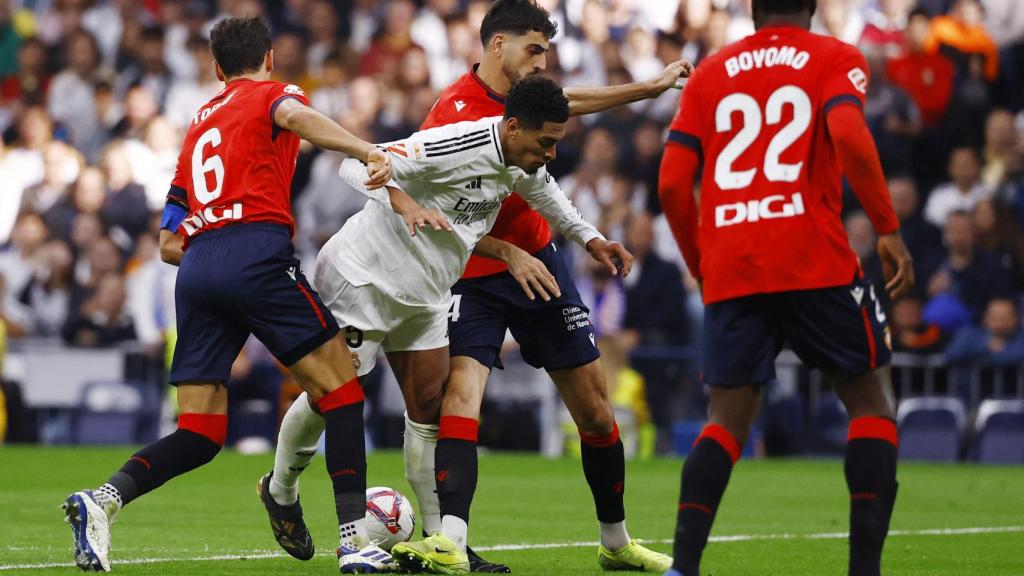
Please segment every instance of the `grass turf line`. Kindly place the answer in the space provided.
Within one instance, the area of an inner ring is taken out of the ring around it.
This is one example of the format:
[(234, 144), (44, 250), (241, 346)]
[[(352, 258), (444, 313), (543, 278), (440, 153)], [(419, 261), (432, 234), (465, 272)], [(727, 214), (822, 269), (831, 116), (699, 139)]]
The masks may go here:
[[(337, 539), (329, 485), (319, 458), (302, 480), (304, 509), (321, 556), (305, 564), (286, 558), (198, 563), (187, 558), (266, 553), (276, 548), (255, 493), (256, 479), (272, 465), (272, 456), (243, 456), (227, 451), (210, 465), (174, 481), (128, 507), (113, 528), (114, 570), (124, 574), (296, 574), (337, 573), (331, 553)], [(489, 455), (481, 458), (480, 486), (471, 518), (471, 543), (483, 547), (514, 543), (590, 542), (598, 537), (590, 495), (577, 461), (544, 460), (531, 455)], [(124, 448), (81, 449), (5, 448), (0, 449), (0, 564), (41, 564), (70, 562), (70, 534), (57, 507), (69, 491), (99, 485), (132, 451)], [(840, 460), (742, 461), (735, 471), (714, 530), (714, 536), (835, 533), (846, 531), (847, 498)], [(1024, 468), (901, 464), (901, 491), (892, 529), (913, 531), (942, 528), (1017, 526), (1024, 517)], [(950, 536), (902, 536), (889, 540), (884, 566), (888, 573), (916, 575), (1018, 575), (1024, 573), (1018, 550), (1024, 549), (1024, 533), (988, 533)], [(844, 575), (847, 544), (840, 539), (713, 542), (706, 555), (705, 572), (716, 574)], [(652, 540), (672, 539), (680, 464), (677, 459), (627, 464), (627, 522), (632, 536)], [(575, 548), (491, 551), (485, 557), (512, 564), (515, 574), (600, 574), (593, 546)], [(370, 459), (370, 484), (392, 486), (413, 497), (404, 481), (400, 453), (376, 453)], [(155, 564), (117, 565), (117, 559), (179, 557), (181, 561)], [(31, 570), (32, 575), (78, 573), (74, 567)], [(668, 553), (669, 544), (652, 545)]]

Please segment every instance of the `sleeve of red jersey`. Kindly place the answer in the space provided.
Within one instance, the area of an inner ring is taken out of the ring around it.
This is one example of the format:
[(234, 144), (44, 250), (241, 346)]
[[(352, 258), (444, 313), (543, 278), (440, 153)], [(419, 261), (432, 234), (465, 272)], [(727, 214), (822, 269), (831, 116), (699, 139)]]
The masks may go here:
[(863, 109), (869, 80), (866, 61), (861, 53), (853, 46), (843, 45), (834, 65), (829, 67), (832, 72), (825, 82), (822, 96), (823, 108), (830, 136), (843, 172), (878, 234), (883, 235), (898, 231), (899, 223), (892, 206), (875, 144), (863, 116)]
[(274, 115), (278, 106), (284, 101), (288, 99), (294, 99), (303, 104), (309, 106), (310, 102), (303, 90), (295, 84), (273, 83), (268, 93), (267, 104), (268, 117), (272, 125), (274, 124)]
[(700, 252), (697, 240), (698, 219), (698, 207), (694, 194), (694, 181), (702, 159), (701, 137), (703, 126), (703, 118), (693, 78), (684, 91), (679, 110), (671, 125), (659, 175), (659, 194), (666, 217), (691, 275), (699, 281), (702, 277), (700, 270)]

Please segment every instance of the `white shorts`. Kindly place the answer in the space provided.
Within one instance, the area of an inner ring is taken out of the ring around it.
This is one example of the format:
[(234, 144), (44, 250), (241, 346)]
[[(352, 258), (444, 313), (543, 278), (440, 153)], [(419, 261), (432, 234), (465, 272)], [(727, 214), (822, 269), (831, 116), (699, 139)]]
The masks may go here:
[(431, 350), (448, 346), (448, 303), (432, 306), (417, 306), (404, 303), (386, 294), (371, 284), (359, 286), (353, 285), (325, 258), (318, 258), (314, 272), (313, 285), (322, 300), (335, 317), (346, 339), (346, 343), (355, 356), (357, 374), (361, 377), (369, 373), (375, 365), (377, 356), (381, 351), (392, 352)]

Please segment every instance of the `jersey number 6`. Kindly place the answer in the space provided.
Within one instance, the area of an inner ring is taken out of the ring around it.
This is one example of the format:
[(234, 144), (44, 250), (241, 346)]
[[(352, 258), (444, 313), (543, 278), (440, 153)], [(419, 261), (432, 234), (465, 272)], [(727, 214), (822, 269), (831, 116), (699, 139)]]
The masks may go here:
[(732, 114), (739, 111), (743, 117), (743, 126), (721, 152), (716, 161), (714, 177), (717, 185), (721, 190), (734, 190), (748, 187), (756, 176), (756, 168), (740, 171), (733, 170), (733, 164), (759, 137), (763, 124), (774, 125), (781, 123), (782, 109), (787, 103), (793, 107), (793, 119), (772, 138), (765, 155), (764, 164), (765, 177), (771, 182), (795, 182), (798, 178), (804, 162), (785, 164), (780, 161), (781, 154), (805, 133), (811, 122), (811, 103), (806, 93), (796, 86), (788, 85), (777, 89), (767, 100), (764, 120), (758, 103), (752, 96), (742, 93), (734, 93), (723, 99), (716, 109), (716, 131), (721, 134), (733, 130)]
[[(209, 143), (211, 150), (220, 145), (222, 140), (220, 130), (216, 128), (211, 128), (202, 134), (197, 141), (193, 150), (191, 161), (193, 186), (196, 199), (204, 206), (216, 199), (221, 195), (224, 178), (224, 165), (220, 155), (212, 155), (204, 161), (203, 156), (204, 150)], [(207, 173), (213, 171), (215, 183), (213, 190), (208, 189)]]

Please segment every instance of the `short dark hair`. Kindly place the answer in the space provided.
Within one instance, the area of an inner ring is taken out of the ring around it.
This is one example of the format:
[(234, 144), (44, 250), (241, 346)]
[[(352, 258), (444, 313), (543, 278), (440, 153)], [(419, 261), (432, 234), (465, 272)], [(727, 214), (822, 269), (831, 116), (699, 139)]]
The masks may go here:
[(548, 12), (533, 0), (496, 0), (487, 11), (480, 28), (481, 41), (485, 47), (496, 34), (509, 32), (519, 35), (526, 34), (531, 31), (542, 32), (549, 40), (557, 34), (557, 25), (551, 20)]
[(271, 49), (271, 38), (269, 29), (258, 16), (243, 18), (226, 18), (215, 25), (210, 34), (211, 47), (214, 58), (226, 76), (231, 77), (258, 70), (262, 64), (265, 56)]
[(812, 15), (816, 12), (817, 0), (754, 0), (753, 3), (754, 12), (763, 15), (779, 15), (796, 14), (808, 9)]
[(532, 130), (541, 128), (545, 122), (565, 123), (569, 117), (569, 103), (560, 86), (550, 79), (540, 76), (530, 76), (518, 82), (512, 86), (506, 98), (504, 119), (515, 118), (526, 128)]

